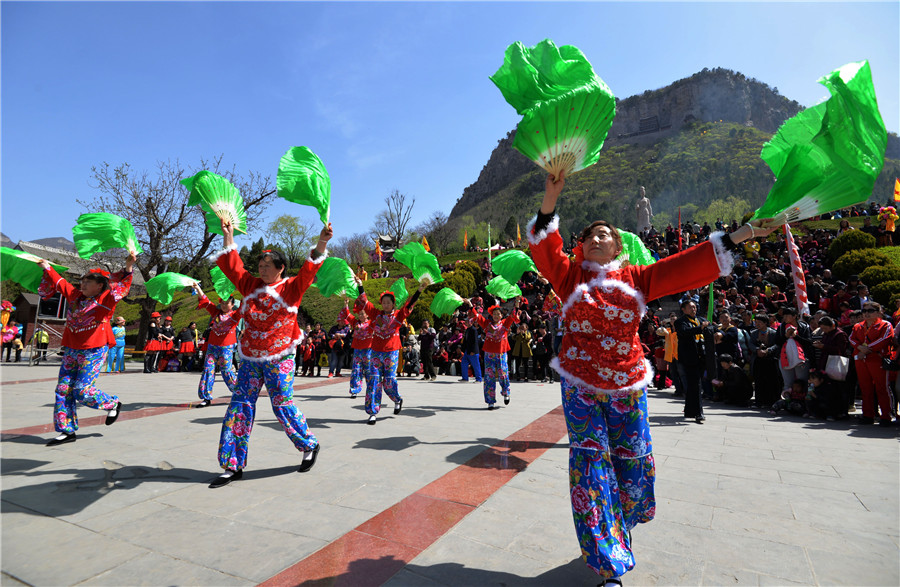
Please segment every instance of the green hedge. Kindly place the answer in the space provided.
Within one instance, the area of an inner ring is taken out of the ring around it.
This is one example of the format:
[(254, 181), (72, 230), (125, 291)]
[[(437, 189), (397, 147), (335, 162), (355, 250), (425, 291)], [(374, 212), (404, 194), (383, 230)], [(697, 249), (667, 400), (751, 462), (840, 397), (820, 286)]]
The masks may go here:
[(892, 300), (900, 296), (900, 280), (882, 282), (870, 289), (873, 299), (884, 306), (885, 312), (888, 316), (893, 312), (894, 306)]
[(864, 249), (846, 252), (835, 262), (832, 268), (833, 275), (838, 278), (846, 281), (850, 275), (862, 273), (865, 269), (875, 266), (887, 266), (893, 264), (891, 258), (877, 249)]
[(874, 249), (876, 245), (876, 241), (875, 237), (860, 230), (852, 230), (844, 233), (832, 241), (827, 250), (827, 255), (830, 261), (834, 262), (846, 253), (852, 251), (867, 249)]
[(891, 265), (885, 266), (876, 266), (868, 267), (859, 274), (860, 280), (871, 289), (875, 286), (888, 281), (900, 281), (900, 266)]

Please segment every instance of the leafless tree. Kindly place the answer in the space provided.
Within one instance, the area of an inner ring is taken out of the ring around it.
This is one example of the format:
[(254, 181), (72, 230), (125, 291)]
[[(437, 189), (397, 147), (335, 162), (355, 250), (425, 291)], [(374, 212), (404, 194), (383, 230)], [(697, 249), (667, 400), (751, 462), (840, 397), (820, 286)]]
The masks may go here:
[(335, 243), (329, 247), (330, 255), (342, 258), (348, 262), (353, 268), (357, 264), (366, 263), (370, 261), (367, 251), (374, 247), (374, 242), (367, 234), (361, 233), (356, 233), (348, 237), (342, 237), (335, 239)]
[[(128, 219), (134, 227), (143, 252), (135, 264), (135, 270), (139, 272), (145, 281), (166, 270), (168, 263), (177, 260), (180, 272), (186, 273), (202, 263), (217, 235), (209, 232), (200, 207), (187, 205), (189, 192), (179, 181), (204, 169), (223, 176), (238, 188), (243, 198), (249, 226), (253, 226), (268, 206), (275, 194), (270, 177), (251, 171), (245, 176), (238, 173), (235, 167), (224, 168), (221, 155), (211, 159), (202, 159), (194, 170), (188, 170), (177, 160), (159, 161), (154, 171), (136, 171), (126, 162), (114, 167), (105, 162), (92, 168), (90, 185), (99, 192), (92, 200), (76, 200), (90, 212), (103, 211), (113, 213)], [(123, 301), (141, 306), (141, 317), (137, 344), (140, 349), (145, 341), (150, 314), (156, 309), (156, 301), (148, 297), (129, 297)]]
[(388, 235), (400, 246), (406, 233), (406, 228), (412, 218), (412, 212), (415, 202), (415, 197), (410, 198), (394, 189), (390, 195), (384, 199), (388, 208), (379, 212), (376, 216), (372, 231), (373, 237), (377, 238), (380, 235)]
[(433, 253), (444, 253), (454, 240), (455, 236), (449, 224), (449, 218), (443, 211), (435, 211), (423, 222), (415, 228), (416, 233), (426, 236)]

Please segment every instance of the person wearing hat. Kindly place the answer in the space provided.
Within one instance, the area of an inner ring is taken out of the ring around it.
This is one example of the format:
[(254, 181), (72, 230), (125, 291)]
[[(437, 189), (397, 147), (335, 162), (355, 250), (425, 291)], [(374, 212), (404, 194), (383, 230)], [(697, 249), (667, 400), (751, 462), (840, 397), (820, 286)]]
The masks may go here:
[(510, 350), (508, 339), (508, 333), (513, 324), (518, 323), (520, 302), (518, 297), (515, 303), (515, 308), (504, 319), (503, 312), (497, 304), (486, 309), (491, 319), (485, 318), (471, 303), (465, 302), (470, 308), (470, 317), (484, 330), (484, 342), (482, 347), (485, 365), (483, 377), (484, 398), (488, 410), (495, 410), (496, 396), (496, 386), (499, 381), (501, 393), (504, 399), (504, 404), (508, 405), (510, 401), (510, 390), (509, 371), (507, 361), (507, 354)]
[(255, 418), (256, 403), (263, 384), (265, 383), (274, 413), (293, 444), (303, 455), (298, 472), (307, 472), (315, 465), (321, 445), (309, 429), (305, 417), (293, 403), (293, 391), (296, 348), (302, 337), (297, 315), (303, 295), (312, 283), (326, 256), (326, 245), (333, 235), (330, 222), (321, 230), (318, 241), (296, 276), (285, 278), (286, 261), (278, 251), (265, 250), (257, 257), (259, 278), (246, 271), (234, 241), (234, 226), (223, 218), (221, 225), (225, 248), (214, 257), (217, 265), (243, 296), (239, 312), (245, 325), (239, 343), (238, 352), (241, 359), (236, 386), (224, 418), (219, 442), (218, 461), (224, 472), (210, 483), (209, 488), (219, 488), (241, 478), (246, 465), (250, 435)]
[(375, 373), (372, 368), (371, 351), (373, 333), (371, 319), (361, 320), (350, 312), (348, 299), (344, 298), (344, 307), (338, 317), (338, 324), (347, 324), (352, 330), (352, 339), (351, 346), (353, 354), (351, 366), (350, 387), (349, 392), (351, 397), (355, 399), (362, 390), (362, 383), (364, 378), (366, 387), (366, 398), (373, 392)]
[(160, 352), (164, 349), (159, 337), (160, 330), (159, 325), (161, 316), (159, 312), (153, 312), (150, 316), (150, 320), (148, 328), (147, 341), (144, 347), (145, 356), (144, 361), (144, 373), (154, 373), (158, 372), (157, 365)]
[(115, 319), (114, 325), (112, 328), (112, 332), (115, 339), (115, 346), (111, 347), (108, 352), (108, 359), (107, 364), (102, 371), (117, 372), (124, 372), (125, 324), (125, 318), (120, 316)]
[(45, 271), (37, 292), (44, 299), (49, 299), (58, 293), (67, 300), (69, 309), (62, 341), (63, 357), (55, 392), (54, 427), (59, 435), (48, 442), (46, 446), (54, 446), (76, 441), (77, 426), (76, 403), (107, 411), (106, 425), (114, 424), (121, 411), (122, 403), (116, 396), (106, 394), (96, 387), (95, 383), (109, 347), (116, 344), (110, 324), (117, 303), (128, 294), (132, 280), (132, 268), (137, 256), (130, 252), (123, 270), (112, 274), (98, 269), (82, 276), (78, 289), (58, 275), (51, 265), (43, 258), (36, 261)]
[(163, 351), (169, 351), (174, 349), (174, 341), (176, 337), (176, 333), (173, 324), (173, 320), (172, 316), (166, 316), (163, 321), (163, 324), (159, 332), (159, 338), (163, 345)]
[(215, 369), (218, 365), (227, 388), (233, 394), (236, 388), (236, 376), (233, 364), (233, 350), (237, 340), (235, 331), (240, 319), (239, 311), (234, 308), (234, 297), (221, 299), (218, 305), (213, 304), (204, 293), (198, 283), (192, 287), (198, 296), (198, 309), (205, 309), (211, 316), (208, 341), (203, 371), (198, 388), (198, 396), (201, 401), (197, 407), (207, 407), (213, 402), (211, 393), (215, 378)]
[(399, 393), (397, 382), (398, 359), (401, 346), (399, 331), (404, 322), (411, 312), (421, 292), (423, 286), (422, 282), (400, 310), (395, 309), (396, 298), (392, 291), (385, 291), (380, 296), (381, 309), (376, 308), (368, 299), (361, 282), (358, 278), (359, 295), (354, 306), (354, 311), (358, 313), (363, 311), (372, 322), (373, 334), (371, 355), (372, 369), (375, 373), (374, 383), (371, 394), (367, 392), (365, 408), (369, 417), (367, 423), (374, 426), (381, 406), (382, 394), (386, 393), (391, 400), (395, 402), (394, 414), (399, 414), (402, 408), (403, 400)]

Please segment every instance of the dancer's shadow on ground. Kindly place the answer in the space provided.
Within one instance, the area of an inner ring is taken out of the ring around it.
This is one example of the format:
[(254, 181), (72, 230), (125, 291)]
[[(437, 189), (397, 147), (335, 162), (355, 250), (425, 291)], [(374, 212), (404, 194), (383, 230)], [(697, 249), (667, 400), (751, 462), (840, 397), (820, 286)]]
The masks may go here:
[[(9, 434), (10, 435), (2, 435), (2, 442), (9, 442), (19, 444), (44, 445), (47, 443), (50, 438), (46, 437), (31, 435)], [(79, 433), (77, 435), (78, 440), (95, 437), (103, 437), (103, 434), (99, 433)], [(54, 434), (54, 436), (58, 434), (51, 430), (50, 432)]]
[(556, 447), (564, 447), (564, 444), (527, 441), (502, 441), (496, 438), (482, 438), (467, 440), (432, 442), (423, 442), (413, 436), (400, 436), (384, 438), (371, 438), (360, 440), (354, 445), (354, 449), (384, 450), (397, 452), (419, 445), (462, 445), (461, 449), (447, 456), (446, 461), (460, 465), (467, 465), (474, 468), (484, 468), (521, 471), (527, 467), (528, 462), (514, 455), (529, 450), (545, 450)]
[(410, 564), (389, 555), (376, 559), (358, 559), (350, 562), (348, 570), (341, 574), (309, 580), (298, 583), (304, 587), (323, 587), (337, 585), (381, 585), (403, 570), (403, 577), (396, 577), (404, 584), (416, 584), (543, 587), (593, 585), (597, 584), (599, 578), (588, 570), (580, 557), (535, 577), (522, 577), (511, 573), (471, 568), (459, 563), (444, 563), (427, 566)]
[[(80, 469), (55, 469), (43, 471), (34, 470), (47, 463), (22, 459), (1, 459), (0, 464), (4, 476), (13, 480), (24, 477), (37, 479), (37, 483), (23, 485), (3, 490), (1, 512), (21, 512), (20, 508), (33, 515), (64, 516), (77, 513), (90, 506), (112, 492), (132, 490), (148, 483), (183, 484), (207, 484), (216, 476), (215, 472), (174, 467), (163, 461), (154, 466), (128, 465), (106, 460), (103, 467)], [(258, 479), (296, 473), (297, 465), (249, 471), (245, 475), (245, 479)], [(40, 481), (41, 477), (50, 475), (56, 478), (66, 476), (67, 480)]]

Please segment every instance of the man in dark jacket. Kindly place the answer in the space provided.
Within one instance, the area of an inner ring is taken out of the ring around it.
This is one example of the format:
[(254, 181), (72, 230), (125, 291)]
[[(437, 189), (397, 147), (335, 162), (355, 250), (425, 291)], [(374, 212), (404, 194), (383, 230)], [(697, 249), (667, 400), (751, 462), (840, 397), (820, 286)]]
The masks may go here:
[(469, 381), (468, 374), (468, 369), (470, 365), (475, 373), (475, 382), (482, 382), (482, 378), (480, 362), (480, 352), (479, 339), (476, 325), (474, 320), (467, 320), (467, 327), (463, 337), (462, 346), (463, 356), (461, 362), (462, 377), (460, 381)]
[(703, 413), (701, 397), (701, 378), (705, 362), (705, 351), (703, 343), (703, 330), (708, 324), (706, 320), (701, 321), (696, 318), (697, 310), (697, 305), (688, 298), (681, 303), (682, 316), (675, 321), (674, 326), (678, 341), (678, 365), (679, 373), (685, 388), (685, 402), (684, 415), (688, 418), (694, 418), (698, 424), (705, 420)]
[(418, 336), (423, 369), (423, 380), (436, 380), (436, 374), (434, 369), (432, 356), (434, 351), (435, 341), (437, 334), (435, 330), (431, 327), (428, 320), (423, 320)]

